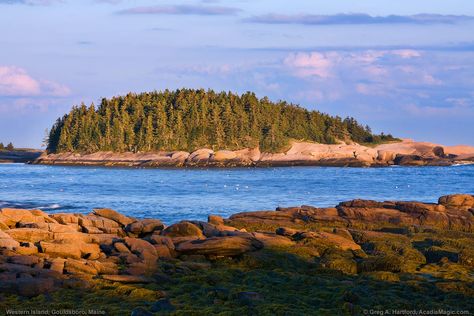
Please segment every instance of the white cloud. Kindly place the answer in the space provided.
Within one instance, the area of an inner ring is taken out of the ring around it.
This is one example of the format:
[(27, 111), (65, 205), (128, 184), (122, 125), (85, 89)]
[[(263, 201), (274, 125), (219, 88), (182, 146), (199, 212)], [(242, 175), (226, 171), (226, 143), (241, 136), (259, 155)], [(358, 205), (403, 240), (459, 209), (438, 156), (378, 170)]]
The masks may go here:
[(46, 80), (36, 79), (29, 75), (26, 70), (15, 66), (0, 66), (0, 96), (14, 97), (33, 96), (66, 96), (70, 94), (70, 89), (66, 86), (52, 81)]

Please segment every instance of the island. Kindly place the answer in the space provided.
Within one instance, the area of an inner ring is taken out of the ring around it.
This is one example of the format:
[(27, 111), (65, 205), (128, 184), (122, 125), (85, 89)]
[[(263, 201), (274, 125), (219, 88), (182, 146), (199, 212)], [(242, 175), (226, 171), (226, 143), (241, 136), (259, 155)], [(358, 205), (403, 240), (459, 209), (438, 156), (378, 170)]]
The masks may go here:
[(284, 101), (272, 102), (267, 98), (258, 99), (251, 91), (241, 95), (228, 92), (182, 89), (180, 90), (133, 94), (106, 99), (96, 108), (94, 104), (75, 106), (69, 113), (58, 119), (49, 132), (47, 151), (32, 163), (58, 165), (91, 165), (147, 167), (224, 167), (269, 166), (343, 166), (360, 167), (402, 165), (436, 165), (441, 166), (474, 162), (474, 146), (447, 146), (396, 138), (389, 134), (374, 135), (369, 127), (360, 125), (354, 118), (335, 117), (316, 111), (310, 111)]
[(0, 309), (15, 306), (17, 310), (70, 309), (89, 312), (95, 315), (294, 315), (361, 315), (371, 310), (444, 310), (462, 312), (474, 310), (474, 196), (467, 194), (441, 196), (437, 203), (359, 200), (341, 202), (336, 207), (318, 208), (307, 205), (273, 210), (237, 213), (226, 219), (210, 214), (207, 221), (185, 220), (167, 226), (158, 219), (129, 217), (110, 209), (94, 209), (90, 214), (64, 213), (48, 214), (40, 210), (0, 209)]

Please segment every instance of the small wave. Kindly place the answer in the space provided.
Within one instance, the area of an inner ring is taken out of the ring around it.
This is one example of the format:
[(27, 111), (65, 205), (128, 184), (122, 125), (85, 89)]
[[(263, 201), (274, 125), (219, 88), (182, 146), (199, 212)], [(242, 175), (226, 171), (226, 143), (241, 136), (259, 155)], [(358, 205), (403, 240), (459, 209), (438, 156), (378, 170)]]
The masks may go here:
[(77, 207), (73, 206), (65, 205), (61, 205), (57, 203), (49, 204), (42, 204), (27, 202), (20, 202), (4, 201), (0, 201), (0, 208), (8, 208), (29, 209), (38, 209), (46, 211), (61, 210), (77, 209)]

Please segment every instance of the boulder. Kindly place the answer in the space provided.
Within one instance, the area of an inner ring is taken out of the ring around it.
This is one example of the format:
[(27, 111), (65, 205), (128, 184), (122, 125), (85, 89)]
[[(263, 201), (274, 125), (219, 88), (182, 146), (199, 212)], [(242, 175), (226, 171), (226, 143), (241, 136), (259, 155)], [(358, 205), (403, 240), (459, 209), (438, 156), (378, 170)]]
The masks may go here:
[(277, 247), (287, 247), (294, 246), (295, 242), (284, 236), (279, 235), (272, 233), (264, 233), (256, 232), (252, 234), (256, 239), (262, 243), (265, 248), (270, 247), (268, 248)]
[(120, 242), (116, 242), (115, 244), (114, 242), (114, 248), (120, 253), (131, 253), (131, 251), (129, 249), (124, 243)]
[(328, 246), (343, 250), (359, 250), (362, 248), (351, 239), (345, 238), (339, 235), (334, 234), (325, 232), (299, 232), (293, 236), (299, 240), (310, 238), (308, 239), (315, 239), (320, 240), (321, 244), (324, 244)]
[(127, 225), (132, 223), (133, 221), (134, 220), (121, 214), (114, 210), (107, 208), (103, 208), (101, 209), (94, 209), (93, 212), (95, 215), (110, 219), (118, 223), (122, 226), (127, 226)]
[(221, 216), (215, 215), (209, 215), (208, 218), (208, 223), (215, 225), (224, 225), (224, 220)]
[(49, 223), (48, 225), (47, 223), (46, 229), (51, 232), (56, 233), (72, 232), (76, 232), (80, 231), (80, 226), (76, 224), (69, 224)]
[(452, 194), (454, 195), (449, 195), (443, 196), (439, 198), (438, 203), (445, 206), (444, 207), (465, 209), (474, 208), (474, 197), (473, 195), (465, 194)]
[(175, 248), (174, 244), (171, 238), (157, 234), (154, 234), (150, 237), (149, 238), (150, 242), (155, 245), (164, 245), (170, 249), (170, 250), (174, 250)]
[(143, 235), (151, 233), (158, 230), (160, 231), (164, 229), (164, 225), (160, 220), (154, 219), (145, 219), (137, 221), (127, 225), (126, 230), (128, 232), (130, 232), (137, 235)]
[(103, 234), (104, 232), (100, 229), (96, 227), (90, 226), (82, 226), (82, 229), (84, 233), (89, 234)]
[(33, 210), (17, 209), (5, 208), (0, 210), (0, 217), (2, 220), (2, 222), (11, 228), (15, 227), (17, 223), (52, 223), (57, 222), (51, 218), (44, 212), (40, 210)]
[(74, 258), (78, 259), (81, 258), (81, 252), (80, 248), (76, 245), (67, 243), (68, 244), (61, 243), (57, 243), (45, 242), (43, 241), (39, 243), (40, 251), (54, 257), (69, 258)]
[(392, 151), (382, 150), (378, 150), (377, 153), (377, 160), (386, 163), (391, 162), (395, 159), (396, 153)]
[(97, 275), (98, 273), (97, 269), (91, 264), (86, 260), (79, 260), (68, 258), (65, 262), (64, 271), (69, 274), (78, 274)]
[(297, 232), (296, 230), (289, 228), (283, 227), (279, 227), (281, 228), (276, 229), (276, 231), (275, 231), (277, 235), (290, 237), (296, 234)]
[(50, 260), (50, 270), (55, 271), (63, 275), (66, 259), (60, 258), (54, 258)]
[(145, 260), (156, 261), (157, 257), (157, 253), (155, 247), (151, 244), (145, 240), (136, 238), (129, 237), (125, 237), (124, 239), (125, 243), (132, 252), (133, 253), (137, 254), (141, 259)]
[(184, 163), (188, 158), (190, 154), (188, 152), (182, 151), (176, 151), (178, 152), (173, 152), (171, 155), (171, 160), (175, 162), (182, 163)]
[(187, 161), (188, 162), (194, 163), (207, 162), (211, 156), (214, 152), (213, 150), (204, 148), (195, 151), (188, 156)]
[(213, 160), (219, 162), (235, 159), (237, 158), (237, 154), (235, 152), (227, 150), (220, 150), (216, 152), (215, 153), (212, 157)]
[(9, 249), (11, 250), (20, 246), (20, 243), (14, 239), (8, 234), (0, 230), (0, 248), (4, 248)]
[(248, 238), (236, 236), (228, 236), (224, 237), (213, 237), (202, 240), (185, 241), (177, 245), (176, 248), (177, 252), (182, 254), (220, 256), (234, 256), (242, 254), (246, 252), (257, 250), (262, 248), (263, 244), (255, 238)]
[(180, 222), (172, 225), (163, 230), (162, 235), (174, 238), (175, 237), (193, 237), (196, 239), (201, 239), (205, 238), (203, 234), (203, 233), (199, 227), (192, 223), (187, 221), (182, 221)]
[(36, 256), (16, 255), (8, 258), (9, 263), (24, 265), (28, 266), (32, 266), (38, 264), (41, 260), (40, 258)]
[(14, 228), (16, 229), (11, 229), (7, 231), (10, 236), (14, 239), (20, 242), (30, 242), (34, 243), (42, 241), (48, 241), (53, 239), (53, 233), (47, 230), (31, 228)]
[(51, 214), (50, 217), (56, 220), (58, 223), (66, 225), (73, 224), (78, 224), (79, 219), (78, 215), (69, 213), (57, 213), (55, 214)]

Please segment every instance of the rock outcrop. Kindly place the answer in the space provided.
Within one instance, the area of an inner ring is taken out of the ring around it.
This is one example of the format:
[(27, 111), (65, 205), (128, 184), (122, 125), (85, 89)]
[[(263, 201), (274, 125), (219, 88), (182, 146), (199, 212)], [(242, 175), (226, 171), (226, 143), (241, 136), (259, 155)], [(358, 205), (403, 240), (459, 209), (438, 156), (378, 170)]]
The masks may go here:
[[(437, 204), (416, 202), (355, 200), (342, 202), (333, 208), (317, 208), (309, 206), (282, 208), (272, 211), (245, 212), (233, 215), (228, 219), (210, 215), (208, 221), (182, 221), (167, 227), (158, 219), (133, 219), (110, 209), (95, 209), (91, 214), (48, 214), (39, 210), (1, 209), (0, 214), (0, 289), (4, 292), (30, 297), (60, 289), (80, 279), (85, 285), (96, 280), (126, 284), (143, 284), (156, 282), (157, 272), (174, 267), (175, 271), (193, 271), (209, 268), (212, 262), (221, 258), (241, 258), (245, 256), (264, 256), (270, 253), (301, 253), (311, 257), (320, 270), (335, 270), (345, 274), (372, 273), (380, 271), (394, 273), (415, 271), (425, 265), (448, 260), (467, 269), (473, 269), (474, 253), (471, 246), (474, 229), (474, 196), (466, 194), (442, 196)], [(450, 232), (450, 238), (461, 237), (463, 242), (443, 243), (422, 237), (431, 232)], [(409, 238), (414, 234), (419, 234), (415, 242)]]
[(442, 166), (460, 163), (474, 163), (474, 147), (466, 146), (442, 146), (435, 144), (423, 142), (415, 142), (411, 140), (402, 141), (379, 145), (375, 147), (369, 147), (354, 143), (324, 144), (301, 142), (293, 142), (288, 150), (278, 153), (261, 153), (258, 148), (252, 149), (248, 148), (234, 151), (226, 150), (199, 149), (190, 153), (181, 151), (171, 152), (141, 153), (125, 153), (99, 152), (91, 154), (64, 153), (56, 154), (44, 154), (34, 163), (60, 165), (96, 165), (142, 167), (223, 167), (246, 166), (293, 166), (297, 165), (361, 167), (398, 165), (417, 166), (433, 165)]

